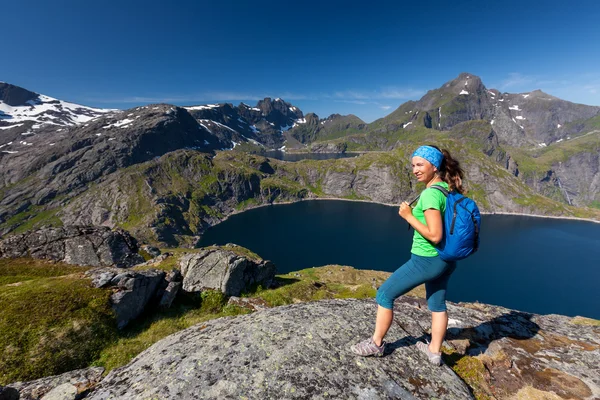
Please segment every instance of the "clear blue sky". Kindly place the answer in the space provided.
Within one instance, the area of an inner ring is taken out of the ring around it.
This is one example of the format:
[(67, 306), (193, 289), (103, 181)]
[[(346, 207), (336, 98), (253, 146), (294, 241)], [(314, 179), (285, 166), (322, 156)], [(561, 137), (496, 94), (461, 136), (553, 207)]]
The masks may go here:
[(332, 113), (354, 114), (368, 122), (388, 114), (405, 101), (418, 98), (464, 71), (480, 76), (487, 87), (509, 92), (524, 92), (539, 88), (562, 99), (600, 106), (600, 1), (512, 1), (429, 1), (425, 2), (341, 1), (127, 1), (63, 1), (29, 0), (4, 2), (1, 6), (3, 39), (0, 48), (0, 80), (60, 99), (102, 108), (128, 108), (151, 102), (164, 102), (181, 105), (225, 102), (254, 104), (262, 97), (280, 97), (309, 112), (325, 117)]

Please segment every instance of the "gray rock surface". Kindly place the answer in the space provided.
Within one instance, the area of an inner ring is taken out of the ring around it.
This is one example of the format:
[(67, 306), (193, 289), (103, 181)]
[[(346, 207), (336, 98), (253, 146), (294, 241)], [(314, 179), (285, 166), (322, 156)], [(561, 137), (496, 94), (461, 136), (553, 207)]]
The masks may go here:
[[(268, 309), (243, 316), (210, 321), (165, 338), (137, 357), (128, 366), (111, 372), (88, 398), (95, 400), (159, 398), (164, 399), (309, 399), (387, 399), (391, 398), (414, 399), (427, 399), (435, 397), (447, 399), (465, 399), (472, 398), (466, 385), (446, 366), (436, 369), (431, 368), (415, 347), (406, 343), (397, 343), (387, 357), (376, 359), (358, 357), (349, 352), (348, 346), (370, 334), (373, 328), (376, 305), (371, 301), (322, 301)], [(394, 325), (389, 332), (391, 340), (401, 339), (407, 335), (399, 325)]]
[(470, 390), (449, 366), (459, 366), (480, 398), (526, 398), (532, 390), (541, 398), (594, 399), (600, 395), (600, 327), (581, 325), (572, 318), (555, 315), (536, 315), (478, 303), (448, 304), (450, 317), (443, 366), (434, 369), (416, 348), (414, 343), (429, 339), (430, 315), (424, 299), (401, 297), (394, 305), (395, 319), (387, 336), (386, 356), (382, 358), (362, 358), (349, 352), (349, 345), (372, 334), (377, 304), (371, 300), (328, 300), (260, 310), (252, 314), (209, 321), (167, 337), (136, 357), (129, 365), (111, 372), (90, 395), (89, 399), (232, 399), (237, 398), (260, 399), (391, 399), (464, 399), (473, 398)]
[[(19, 392), (18, 400), (56, 399), (73, 399), (76, 397), (55, 397), (61, 394), (66, 395), (73, 392), (73, 387), (76, 393), (82, 393), (94, 386), (101, 380), (105, 368), (98, 367), (76, 370), (59, 375), (47, 377), (28, 382), (16, 382), (7, 386)], [(51, 397), (44, 397), (50, 394), (53, 390), (59, 387)]]
[(155, 297), (156, 293), (164, 279), (166, 273), (158, 270), (124, 271), (120, 269), (112, 268), (100, 268), (86, 271), (86, 275), (92, 279), (92, 285), (95, 287), (107, 287), (113, 290), (111, 297), (112, 307), (116, 315), (117, 325), (119, 329), (124, 328), (130, 321), (134, 319), (142, 313), (149, 302)]
[(163, 308), (170, 308), (178, 293), (182, 286), (182, 282), (169, 282), (160, 299), (159, 306)]
[(112, 230), (107, 227), (81, 226), (69, 226), (58, 228), (45, 228), (8, 237), (0, 242), (0, 257), (5, 258), (28, 257), (61, 261), (70, 264), (86, 266), (115, 266), (123, 268), (132, 266), (144, 261), (142, 257), (137, 254), (138, 249), (137, 242), (129, 233), (121, 229)]
[[(172, 271), (168, 273), (163, 284), (156, 295), (160, 298), (159, 306), (163, 308), (170, 308), (177, 295), (183, 284), (182, 282), (183, 278), (180, 271), (174, 268)], [(166, 284), (166, 287), (163, 285)]]
[(76, 400), (78, 394), (78, 390), (76, 386), (70, 383), (64, 383), (54, 388), (40, 399), (43, 400)]
[(181, 272), (183, 276), (183, 289), (187, 292), (198, 292), (204, 289), (217, 289), (230, 296), (238, 296), (243, 292), (250, 289), (254, 285), (260, 284), (264, 287), (271, 287), (276, 271), (275, 265), (269, 261), (242, 255), (235, 249), (240, 247), (232, 245), (221, 248), (205, 249), (198, 253), (185, 255), (180, 260)]

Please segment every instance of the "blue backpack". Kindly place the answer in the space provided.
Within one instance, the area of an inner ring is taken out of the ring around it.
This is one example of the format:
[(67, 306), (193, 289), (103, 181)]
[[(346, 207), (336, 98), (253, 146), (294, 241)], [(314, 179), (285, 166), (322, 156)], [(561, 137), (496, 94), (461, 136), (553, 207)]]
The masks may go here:
[(443, 218), (444, 233), (441, 241), (436, 247), (439, 255), (443, 260), (450, 261), (455, 261), (463, 259), (476, 252), (479, 246), (479, 235), (481, 222), (481, 218), (479, 210), (475, 202), (471, 199), (457, 192), (453, 191), (449, 192), (446, 188), (436, 185), (429, 186), (440, 191), (446, 196), (446, 208)]

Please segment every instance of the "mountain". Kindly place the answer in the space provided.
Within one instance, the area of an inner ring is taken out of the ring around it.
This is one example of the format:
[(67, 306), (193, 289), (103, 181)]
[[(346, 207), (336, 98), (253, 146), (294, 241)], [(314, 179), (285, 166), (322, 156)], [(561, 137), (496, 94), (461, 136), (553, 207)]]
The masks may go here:
[[(538, 93), (511, 95), (486, 88), (477, 76), (465, 74), (426, 94), (421, 100), (407, 102), (386, 117), (367, 125), (356, 116), (331, 115), (323, 120), (313, 113), (307, 114), (284, 100), (267, 98), (258, 102), (257, 106), (221, 104), (182, 107), (160, 104), (103, 113), (87, 122), (63, 126), (49, 123), (23, 136), (16, 127), (0, 131), (0, 235), (48, 225), (92, 224), (127, 228), (145, 242), (193, 245), (204, 230), (236, 212), (259, 205), (313, 198), (348, 198), (395, 204), (416, 194), (407, 163), (412, 148), (423, 143), (435, 143), (452, 150), (465, 165), (470, 192), (484, 211), (600, 218), (600, 211), (570, 206), (600, 206), (600, 140), (598, 107), (576, 105)], [(374, 150), (378, 152), (351, 159), (288, 163), (241, 152), (222, 152), (243, 144), (248, 149), (296, 146), (321, 151)], [(567, 138), (540, 146), (536, 135), (556, 134), (546, 132), (536, 124), (550, 114), (564, 124)], [(30, 103), (38, 94), (12, 86), (4, 86), (3, 104)], [(512, 118), (531, 127), (519, 128)], [(553, 105), (542, 109), (541, 104)]]
[(420, 127), (444, 131), (448, 131), (461, 122), (473, 120), (485, 120), (494, 126), (494, 131), (498, 136), (501, 144), (520, 147), (527, 146), (545, 147), (551, 143), (567, 140), (586, 131), (586, 121), (600, 116), (600, 107), (577, 104), (562, 100), (538, 90), (518, 94), (502, 93), (495, 89), (487, 89), (479, 77), (468, 73), (462, 73), (456, 78), (446, 83), (437, 89), (428, 91), (420, 100), (405, 103), (389, 115), (369, 125), (370, 130), (397, 130), (401, 125), (404, 130)]
[(306, 123), (293, 127), (290, 131), (291, 136), (301, 143), (306, 144), (321, 140), (326, 140), (333, 139), (355, 133), (366, 130), (367, 124), (355, 115), (349, 115), (343, 116), (339, 114), (333, 114), (324, 119), (320, 119), (315, 113), (310, 113), (305, 116)]
[(185, 108), (198, 122), (220, 138), (239, 143), (249, 141), (260, 146), (265, 146), (269, 148), (280, 148), (285, 142), (284, 132), (295, 126), (305, 123), (302, 111), (291, 104), (280, 99), (265, 98), (259, 101), (255, 108), (243, 103), (236, 107), (229, 103), (210, 105), (190, 106)]
[(405, 145), (407, 141), (421, 140), (427, 136), (433, 144), (440, 138), (448, 136), (462, 140), (466, 138), (482, 151), (538, 192), (555, 200), (571, 205), (600, 207), (600, 107), (577, 104), (559, 99), (538, 90), (527, 93), (512, 94), (486, 88), (479, 77), (468, 73), (462, 73), (456, 78), (433, 90), (428, 91), (419, 101), (408, 101), (386, 116), (368, 125), (363, 133), (347, 135), (330, 143), (330, 148), (337, 146), (350, 150), (389, 150)]
[(117, 111), (108, 109), (101, 109), (89, 107), (67, 102), (33, 92), (11, 84), (0, 82), (0, 129), (4, 131), (19, 128), (19, 132), (28, 132), (24, 135), (31, 134), (47, 125), (63, 127), (78, 125), (105, 114)]
[(154, 105), (141, 107), (96, 118), (85, 124), (51, 130), (29, 136), (17, 144), (6, 144), (0, 154), (0, 220), (25, 210), (31, 213), (45, 205), (52, 208), (88, 189), (88, 185), (96, 183), (121, 168), (147, 161), (178, 149), (191, 148), (206, 152), (224, 147), (228, 145), (200, 126), (194, 118), (184, 109), (168, 105)]

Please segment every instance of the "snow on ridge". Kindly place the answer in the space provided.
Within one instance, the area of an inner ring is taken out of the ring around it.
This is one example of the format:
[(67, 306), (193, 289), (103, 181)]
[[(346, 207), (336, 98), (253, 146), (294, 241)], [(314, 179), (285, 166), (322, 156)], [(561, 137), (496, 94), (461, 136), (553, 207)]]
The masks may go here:
[(407, 127), (408, 125), (412, 124), (412, 121), (404, 124), (403, 125), (403, 129)]
[(531, 94), (524, 94), (522, 95), (525, 99), (526, 98)]
[(0, 127), (0, 130), (5, 130), (21, 126), (25, 125), (22, 123), (18, 124), (16, 124), (8, 126)]
[(183, 108), (189, 111), (194, 110), (201, 110), (218, 108), (221, 106), (218, 104), (209, 104), (207, 105), (200, 105), (196, 106), (184, 107)]
[[(0, 112), (9, 116), (2, 119), (7, 119), (13, 122), (19, 122), (32, 121), (40, 124), (67, 125), (71, 125), (83, 123), (107, 113), (117, 111), (113, 109), (103, 109), (90, 107), (64, 101), (40, 94), (37, 98), (26, 102), (27, 105), (17, 106), (12, 106), (0, 101)], [(58, 116), (49, 113), (56, 113), (62, 115)], [(56, 120), (51, 121), (47, 119)]]
[(521, 110), (520, 110), (518, 105), (513, 105), (515, 106), (509, 106), (509, 110), (510, 110), (523, 111)]
[(211, 133), (213, 132), (208, 128), (208, 127), (201, 123), (198, 124), (201, 126), (206, 130)]
[(468, 91), (464, 90), (463, 90), (458, 94), (461, 95), (468, 95), (469, 93)]
[(257, 129), (255, 125), (251, 125), (250, 128), (251, 129), (253, 133), (258, 134), (256, 133), (260, 133), (260, 130), (258, 128)]
[(116, 122), (112, 124), (108, 124), (102, 128), (107, 129), (113, 127), (117, 127), (126, 128), (128, 124), (129, 124), (135, 121), (127, 118)]
[(249, 142), (250, 142), (256, 145), (263, 147), (266, 147), (263, 144), (253, 139), (249, 138), (247, 138)]
[(520, 120), (524, 120), (525, 118), (521, 116), (516, 116), (515, 118)]
[(228, 126), (213, 120), (207, 119), (200, 119), (200, 121), (211, 124), (211, 123), (227, 129), (232, 131), (236, 133), (238, 133), (238, 132)]
[(495, 121), (493, 118), (491, 121), (491, 125), (493, 125)]
[(562, 125), (561, 124), (557, 124), (557, 128), (561, 128)]

